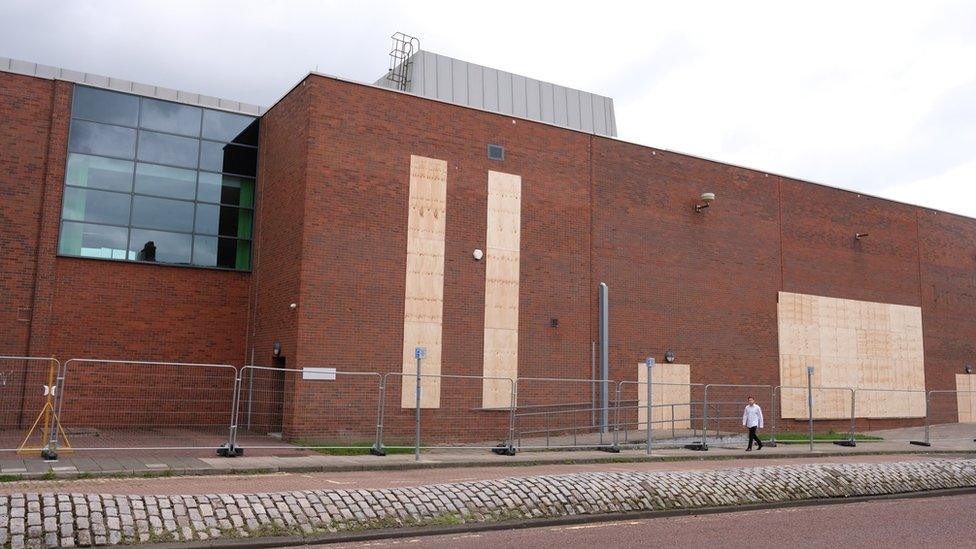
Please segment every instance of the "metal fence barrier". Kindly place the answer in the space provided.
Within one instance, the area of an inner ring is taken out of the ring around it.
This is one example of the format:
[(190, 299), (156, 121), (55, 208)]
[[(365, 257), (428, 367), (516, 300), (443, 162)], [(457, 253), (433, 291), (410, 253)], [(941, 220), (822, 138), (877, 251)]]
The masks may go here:
[(237, 369), (232, 365), (93, 359), (72, 359), (65, 362), (60, 379), (56, 410), (74, 450), (194, 450), (219, 448), (233, 439), (234, 407), (236, 403)]
[(49, 357), (0, 356), (0, 451), (15, 451), (20, 454), (30, 454), (36, 452), (45, 459), (56, 459), (60, 441), (66, 438), (56, 411), (56, 400), (60, 383), (62, 365), (56, 358)]
[[(780, 385), (773, 388), (772, 419), (769, 445), (775, 447), (778, 442), (776, 438), (781, 419), (806, 420), (810, 422), (808, 438), (811, 450), (815, 439), (814, 430), (814, 422), (823, 420), (832, 421), (840, 420), (850, 421), (847, 436), (831, 439), (823, 438), (820, 442), (830, 442), (844, 446), (855, 447), (856, 409), (856, 390), (849, 387), (795, 386), (784, 386)], [(789, 401), (789, 406), (783, 406), (783, 402), (789, 395), (796, 395)], [(839, 410), (849, 410), (849, 413), (840, 414)], [(798, 396), (801, 403), (799, 407), (795, 403)]]
[[(647, 447), (647, 440), (648, 417), (650, 417), (650, 427), (667, 435), (669, 429), (673, 446), (675, 442), (685, 437), (698, 438), (698, 427), (703, 420), (702, 400), (693, 400), (695, 393), (703, 390), (705, 384), (660, 382), (651, 384), (651, 399), (647, 400), (647, 382), (622, 381), (617, 384), (615, 392), (613, 423), (613, 448), (630, 447)], [(688, 398), (680, 401), (674, 399), (672, 395), (665, 396), (666, 389), (688, 387)], [(631, 443), (630, 430), (644, 431), (646, 437), (642, 445), (638, 439)], [(645, 395), (645, 404), (640, 406), (640, 395)], [(663, 424), (662, 428), (653, 428), (659, 424)], [(670, 399), (674, 402), (664, 402)]]
[[(709, 448), (707, 439), (709, 422), (710, 418), (715, 421), (716, 440), (720, 435), (723, 421), (727, 422), (732, 421), (734, 427), (730, 432), (741, 431), (741, 411), (747, 396), (754, 396), (758, 404), (765, 409), (771, 409), (766, 403), (772, 401), (774, 386), (764, 384), (706, 384), (704, 388), (702, 434), (700, 443), (689, 445), (689, 449), (705, 451)], [(757, 390), (768, 391), (769, 400), (765, 402), (764, 394), (760, 394)]]
[(591, 396), (595, 390), (598, 394), (604, 385), (615, 385), (615, 380), (519, 377), (515, 381), (516, 407), (513, 413), (513, 426), (516, 449), (595, 447), (599, 449), (612, 450), (611, 426), (602, 424), (603, 411), (609, 412), (614, 406), (614, 402), (608, 402), (606, 407), (593, 405)]
[[(505, 377), (425, 374), (391, 372), (384, 375), (384, 395), (381, 406), (378, 441), (379, 446), (383, 451), (413, 449), (417, 460), (423, 450), (446, 449), (488, 449), (501, 453), (512, 454), (514, 428), (513, 417), (516, 399), (514, 380)], [(492, 388), (496, 401), (486, 408), (482, 390), (487, 386)]]
[[(950, 431), (954, 426), (964, 423), (976, 424), (976, 390), (931, 390), (926, 393), (925, 405), (924, 440), (911, 440), (910, 444), (928, 447), (932, 445), (932, 429), (941, 427), (945, 431)], [(972, 435), (972, 431), (965, 433), (958, 433), (954, 435), (950, 432), (941, 433), (940, 442), (944, 444), (954, 442), (961, 442), (968, 443)], [(976, 443), (976, 438), (971, 440)]]
[[(382, 450), (380, 439), (380, 417), (383, 398), (383, 375), (373, 372), (352, 372), (323, 367), (280, 368), (249, 365), (241, 368), (238, 377), (229, 451), (238, 454), (245, 449), (302, 449), (344, 451), (361, 449), (379, 454)], [(301, 421), (284, 422), (285, 417), (296, 417), (293, 410), (300, 406), (303, 412)]]

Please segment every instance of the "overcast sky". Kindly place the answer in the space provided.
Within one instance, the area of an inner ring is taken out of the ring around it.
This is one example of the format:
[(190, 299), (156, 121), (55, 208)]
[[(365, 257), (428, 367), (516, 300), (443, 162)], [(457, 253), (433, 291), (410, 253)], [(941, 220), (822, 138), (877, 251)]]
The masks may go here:
[(0, 55), (270, 106), (310, 70), (371, 83), (387, 70), (391, 33), (402, 31), (419, 37), (423, 49), (614, 98), (620, 139), (706, 157), (976, 217), (976, 2), (894, 1), (718, 2), (506, 1), (465, 2), (279, 1), (90, 1), (0, 0)]

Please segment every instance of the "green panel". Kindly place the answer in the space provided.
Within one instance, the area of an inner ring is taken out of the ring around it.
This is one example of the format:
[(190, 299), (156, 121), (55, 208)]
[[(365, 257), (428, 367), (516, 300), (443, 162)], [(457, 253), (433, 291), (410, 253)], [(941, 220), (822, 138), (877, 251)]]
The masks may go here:
[(252, 234), (252, 225), (253, 213), (251, 210), (239, 209), (237, 237), (240, 238), (251, 238)]
[(239, 240), (237, 243), (236, 268), (240, 270), (246, 270), (250, 269), (251, 253), (251, 241)]

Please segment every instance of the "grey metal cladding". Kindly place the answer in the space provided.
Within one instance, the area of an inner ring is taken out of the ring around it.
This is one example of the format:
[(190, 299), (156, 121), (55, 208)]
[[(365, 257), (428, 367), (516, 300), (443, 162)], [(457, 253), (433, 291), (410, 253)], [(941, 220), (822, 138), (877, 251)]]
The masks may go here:
[[(411, 58), (408, 92), (432, 99), (464, 105), (499, 113), (544, 122), (599, 135), (617, 136), (611, 98), (580, 91), (421, 50)], [(376, 81), (377, 85), (390, 87), (384, 77)]]

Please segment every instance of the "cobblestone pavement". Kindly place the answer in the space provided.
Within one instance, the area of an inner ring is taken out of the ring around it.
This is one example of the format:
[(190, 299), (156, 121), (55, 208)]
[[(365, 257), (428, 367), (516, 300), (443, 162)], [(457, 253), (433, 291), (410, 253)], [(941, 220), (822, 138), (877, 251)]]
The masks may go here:
[(209, 540), (219, 538), (301, 535), (307, 536), (362, 529), (453, 524), (621, 512), (665, 510), (899, 493), (976, 486), (976, 459), (944, 460), (910, 462), (794, 465), (686, 472), (597, 472), (523, 477), (384, 489), (328, 490), (243, 494), (213, 494), (193, 496), (132, 496), (88, 494), (22, 493), (0, 496), (0, 544), (17, 549), (24, 547), (64, 547), (162, 541)]

